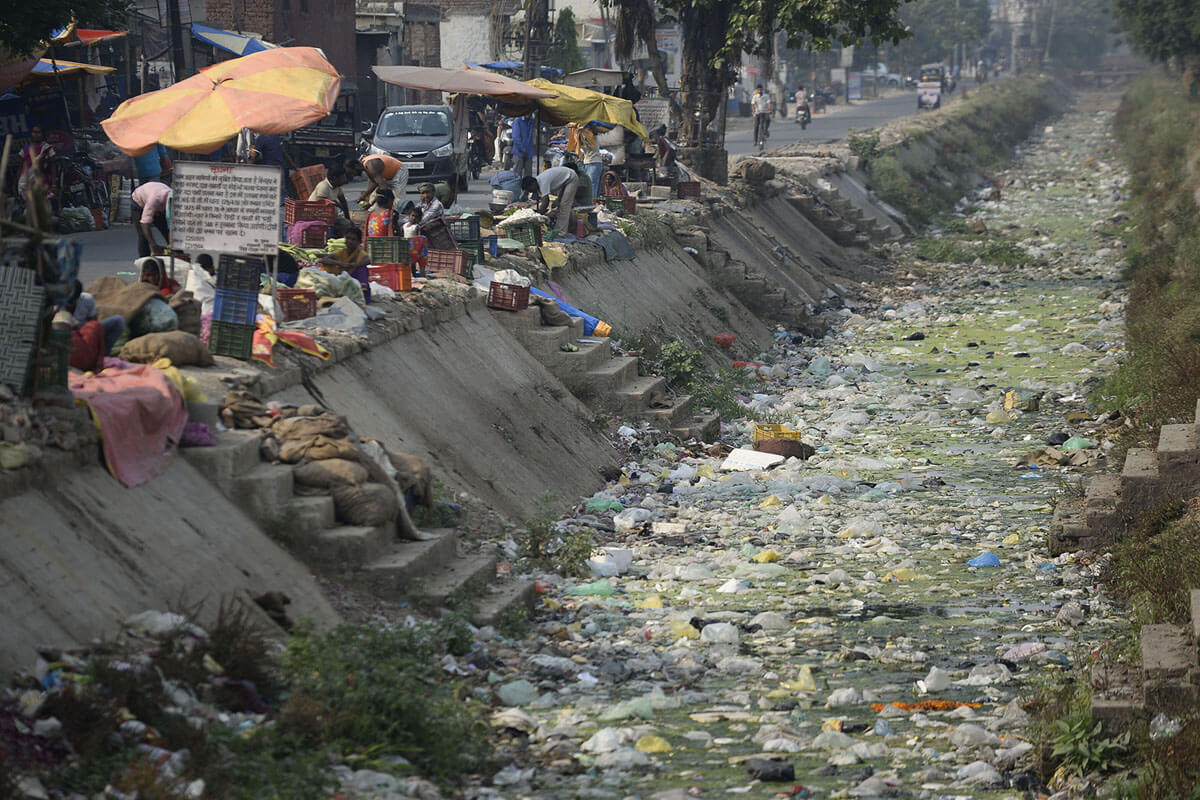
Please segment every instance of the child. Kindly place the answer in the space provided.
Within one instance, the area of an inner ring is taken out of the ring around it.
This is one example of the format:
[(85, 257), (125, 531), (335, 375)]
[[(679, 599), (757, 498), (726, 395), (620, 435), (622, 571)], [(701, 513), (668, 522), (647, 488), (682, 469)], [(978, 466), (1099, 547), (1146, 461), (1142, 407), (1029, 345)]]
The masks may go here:
[(424, 274), (426, 270), (428, 243), (428, 238), (421, 234), (420, 222), (422, 214), (421, 209), (410, 203), (407, 208), (408, 220), (403, 226), (403, 232), (408, 241), (409, 247), (409, 262), (413, 276)]
[(369, 210), (364, 230), (366, 237), (386, 237), (395, 235), (397, 216), (393, 209), (394, 201), (394, 196), (391, 190), (386, 188), (375, 191), (373, 203)]

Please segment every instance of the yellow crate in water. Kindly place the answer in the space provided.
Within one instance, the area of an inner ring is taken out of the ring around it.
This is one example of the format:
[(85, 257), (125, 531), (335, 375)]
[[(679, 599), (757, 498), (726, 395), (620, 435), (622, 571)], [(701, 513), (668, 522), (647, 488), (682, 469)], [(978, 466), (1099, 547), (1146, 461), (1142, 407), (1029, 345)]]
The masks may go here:
[(756, 423), (754, 427), (753, 440), (756, 444), (761, 441), (771, 439), (785, 439), (798, 441), (802, 440), (802, 432), (795, 431), (782, 424), (764, 424)]

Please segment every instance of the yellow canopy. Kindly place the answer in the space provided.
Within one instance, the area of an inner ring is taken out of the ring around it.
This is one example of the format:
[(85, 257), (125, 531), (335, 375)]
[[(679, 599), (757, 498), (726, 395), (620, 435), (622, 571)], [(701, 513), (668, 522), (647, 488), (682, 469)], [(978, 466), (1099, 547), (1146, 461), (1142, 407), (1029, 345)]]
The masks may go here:
[[(623, 127), (644, 139), (650, 139), (645, 129), (635, 116), (632, 102), (627, 100), (587, 89), (559, 84), (540, 78), (527, 81), (529, 85), (555, 93), (557, 96), (550, 98), (540, 98), (534, 101), (541, 111), (543, 120), (555, 125), (574, 123), (583, 124), (593, 121), (599, 121)], [(525, 111), (533, 110), (532, 103)]]

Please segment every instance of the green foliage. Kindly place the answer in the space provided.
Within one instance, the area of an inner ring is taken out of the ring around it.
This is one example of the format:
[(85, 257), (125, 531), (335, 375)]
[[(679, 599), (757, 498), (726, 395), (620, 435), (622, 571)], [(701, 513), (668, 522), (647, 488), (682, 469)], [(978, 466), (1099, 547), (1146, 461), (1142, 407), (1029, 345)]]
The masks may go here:
[(570, 73), (583, 69), (585, 65), (584, 59), (579, 47), (575, 15), (569, 7), (558, 11), (554, 26), (554, 36), (556, 43), (548, 49), (546, 56), (546, 63), (561, 69), (566, 73)]
[(80, 27), (125, 30), (127, 11), (132, 4), (126, 0), (45, 0), (41, 2), (21, 5), (19, 13), (6, 13), (0, 17), (0, 50), (19, 56), (32, 54), (41, 49), (52, 31), (66, 25), (73, 19), (77, 20)]
[(659, 355), (659, 369), (671, 388), (678, 390), (684, 387), (691, 387), (704, 371), (703, 356), (699, 350), (679, 340), (673, 340), (662, 346)]
[(893, 60), (899, 58), (912, 65), (949, 60), (955, 44), (970, 44), (983, 41), (988, 36), (990, 17), (987, 0), (913, 0), (902, 7), (899, 15), (912, 32), (911, 37), (894, 48)]
[(1113, 30), (1112, 4), (1107, 0), (1057, 0), (1052, 6), (1052, 14), (1038, 14), (1038, 42), (1045, 42), (1045, 51), (1054, 65), (1077, 70), (1095, 69), (1100, 63), (1101, 57), (1110, 51), (1114, 39)]
[(545, 569), (552, 569), (565, 576), (574, 577), (586, 576), (589, 572), (586, 562), (595, 548), (595, 542), (586, 528), (560, 530), (556, 527), (554, 518), (548, 510), (548, 504), (544, 504), (541, 512), (525, 522), (525, 530), (518, 540), (519, 552), (522, 557)]
[(1114, 792), (1112, 796), (1140, 800), (1200, 800), (1200, 712), (1193, 710), (1182, 715), (1180, 732), (1172, 737), (1146, 741), (1138, 747), (1136, 762), (1139, 766), (1137, 776)]
[(943, 263), (955, 263), (964, 264), (973, 263), (977, 259), (986, 264), (1010, 266), (1035, 263), (1035, 259), (1023, 248), (1008, 240), (991, 238), (978, 242), (969, 240), (965, 242), (948, 237), (936, 238), (924, 238), (917, 240), (914, 251), (920, 258)]
[(859, 157), (864, 164), (871, 161), (879, 155), (880, 132), (876, 129), (869, 129), (861, 132), (851, 132), (847, 139), (849, 148), (853, 154)]
[(438, 621), (401, 629), (344, 626), (324, 635), (305, 628), (292, 637), (282, 662), (293, 691), (288, 703), (289, 714), (280, 724), (284, 732), (319, 746), (332, 746), (348, 756), (402, 755), (426, 774), (445, 780), (481, 768), (489, 756), (482, 710), (466, 689), (448, 680), (438, 663), (443, 651), (460, 638), (454, 627)]
[(1079, 713), (1056, 721), (1052, 725), (1054, 745), (1052, 751), (1052, 756), (1060, 759), (1062, 765), (1075, 774), (1082, 775), (1093, 771), (1110, 772), (1122, 767), (1120, 759), (1128, 751), (1129, 739), (1128, 732), (1114, 738), (1102, 737), (1102, 722), (1093, 721), (1090, 713)]
[(1126, 33), (1131, 44), (1152, 60), (1165, 61), (1172, 58), (1190, 59), (1200, 55), (1200, 5), (1186, 0), (1114, 0), (1113, 8)]
[(1144, 624), (1185, 624), (1189, 616), (1189, 587), (1200, 586), (1200, 524), (1190, 519), (1167, 521), (1174, 509), (1167, 507), (1159, 515), (1162, 519), (1130, 531), (1120, 539), (1115, 547), (1114, 556), (1103, 575), (1107, 590), (1130, 606), (1134, 620)]
[(1135, 435), (1148, 438), (1158, 426), (1175, 418), (1191, 418), (1200, 389), (1200, 286), (1200, 221), (1195, 213), (1193, 194), (1200, 186), (1200, 178), (1188, 154), (1200, 145), (1200, 112), (1178, 83), (1161, 78), (1144, 78), (1127, 92), (1114, 122), (1118, 142), (1130, 172), (1130, 202), (1127, 208), (1132, 224), (1126, 229), (1130, 298), (1126, 313), (1126, 341), (1128, 356), (1094, 395), (1101, 407), (1122, 409), (1129, 417)]

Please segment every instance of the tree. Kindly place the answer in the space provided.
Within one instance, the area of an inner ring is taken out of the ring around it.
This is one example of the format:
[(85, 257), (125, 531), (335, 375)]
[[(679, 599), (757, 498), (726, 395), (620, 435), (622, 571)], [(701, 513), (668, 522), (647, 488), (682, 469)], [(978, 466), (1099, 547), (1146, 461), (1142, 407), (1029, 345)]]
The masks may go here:
[(1117, 17), (1122, 23), (1132, 45), (1149, 58), (1156, 61), (1175, 59), (1194, 61), (1200, 54), (1200, 5), (1193, 0), (1115, 0), (1114, 9)]
[(574, 14), (570, 8), (565, 8), (558, 12), (554, 27), (553, 45), (547, 52), (547, 65), (560, 67), (567, 74), (584, 68), (584, 60), (578, 45), (578, 36)]
[(910, 65), (948, 60), (956, 44), (972, 45), (983, 41), (988, 37), (990, 16), (987, 0), (916, 0), (904, 6), (900, 16), (912, 33), (911, 38), (899, 45), (905, 59)]
[(130, 3), (126, 0), (41, 0), (37, 2), (24, 4), (18, 13), (7, 13), (0, 17), (0, 48), (18, 56), (28, 55), (42, 48), (52, 31), (66, 25), (73, 19), (78, 21), (81, 27), (95, 27), (104, 28), (124, 26)]
[(1045, 54), (1047, 59), (1055, 64), (1078, 70), (1094, 69), (1100, 62), (1101, 57), (1111, 50), (1113, 20), (1109, 12), (1111, 5), (1107, 0), (1054, 0), (1046, 17), (1044, 32), (1039, 19), (1039, 41), (1045, 42)]
[(743, 53), (762, 56), (770, 72), (773, 61), (776, 34), (782, 34), (786, 47), (825, 51), (835, 43), (856, 44), (868, 39), (876, 44), (889, 40), (897, 42), (908, 35), (896, 12), (902, 0), (662, 0), (662, 6), (675, 12), (682, 27), (682, 69), (683, 105), (685, 114), (705, 122), (714, 119), (736, 77), (736, 71)]
[(646, 48), (651, 71), (658, 89), (659, 96), (668, 100), (673, 124), (679, 124), (680, 108), (678, 101), (670, 95), (664, 64), (657, 46), (657, 20), (653, 0), (601, 0), (607, 7), (616, 11), (615, 38), (615, 54), (620, 62), (627, 64), (632, 60), (633, 52), (638, 42), (643, 43)]

